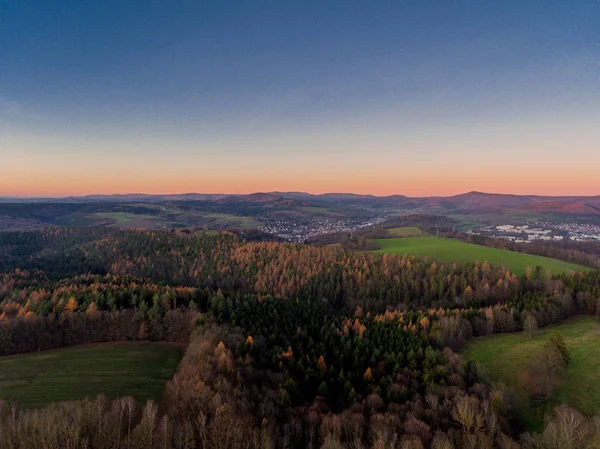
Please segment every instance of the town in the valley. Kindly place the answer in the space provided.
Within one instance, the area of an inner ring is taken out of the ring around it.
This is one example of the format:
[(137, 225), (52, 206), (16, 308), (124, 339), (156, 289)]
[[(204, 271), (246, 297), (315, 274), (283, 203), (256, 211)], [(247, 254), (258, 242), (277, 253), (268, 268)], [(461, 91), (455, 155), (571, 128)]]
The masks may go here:
[(470, 234), (503, 239), (517, 243), (527, 243), (539, 240), (552, 241), (550, 240), (560, 241), (564, 239), (581, 242), (585, 242), (600, 241), (600, 225), (594, 224), (568, 223), (553, 223), (541, 221), (529, 224), (517, 225), (506, 224), (498, 225), (491, 225), (467, 231)]

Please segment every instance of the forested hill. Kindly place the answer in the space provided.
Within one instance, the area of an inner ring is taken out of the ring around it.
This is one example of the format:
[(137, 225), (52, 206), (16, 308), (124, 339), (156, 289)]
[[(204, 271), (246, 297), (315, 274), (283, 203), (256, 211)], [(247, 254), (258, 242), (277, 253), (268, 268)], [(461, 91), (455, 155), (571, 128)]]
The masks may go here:
[[(300, 244), (265, 242), (247, 242), (232, 234), (208, 235), (191, 235), (180, 233), (125, 231), (111, 231), (104, 229), (57, 229), (32, 232), (0, 234), (3, 267), (39, 270), (56, 279), (75, 273), (129, 275), (162, 283), (191, 286), (212, 291), (220, 290), (229, 293), (252, 293), (263, 296), (305, 299), (325, 298), (349, 307), (366, 307), (379, 313), (392, 308), (453, 306), (457, 304), (484, 305), (509, 297), (520, 287), (517, 276), (501, 269), (497, 270), (487, 263), (459, 266), (455, 264), (447, 266), (429, 263), (409, 257), (346, 252), (333, 248), (321, 248)], [(534, 280), (542, 280), (545, 274), (539, 269), (533, 273)]]
[[(100, 228), (55, 228), (42, 231), (0, 234), (0, 349), (4, 355), (84, 342), (138, 339), (181, 341), (191, 336), (187, 352), (167, 391), (160, 412), (148, 405), (142, 414), (119, 414), (120, 405), (77, 403), (66, 408), (19, 414), (19, 425), (9, 425), (11, 416), (0, 415), (0, 440), (22, 448), (20, 437), (48, 434), (43, 419), (78, 423), (79, 431), (60, 436), (58, 447), (83, 447), (82, 441), (94, 441), (93, 447), (122, 447), (134, 434), (135, 447), (217, 448), (290, 447), (513, 448), (542, 447), (551, 435), (528, 435), (518, 443), (520, 429), (508, 390), (487, 387), (475, 365), (452, 351), (474, 336), (519, 331), (532, 320), (541, 327), (577, 314), (596, 314), (600, 295), (600, 272), (553, 275), (535, 267), (522, 277), (484, 262), (461, 265), (444, 265), (403, 256), (347, 252), (340, 249), (276, 242), (250, 242), (230, 233), (212, 235), (177, 232), (120, 231)], [(590, 422), (581, 417), (588, 431), (580, 440), (583, 448), (594, 436)], [(548, 417), (549, 422), (578, 414), (570, 409)]]

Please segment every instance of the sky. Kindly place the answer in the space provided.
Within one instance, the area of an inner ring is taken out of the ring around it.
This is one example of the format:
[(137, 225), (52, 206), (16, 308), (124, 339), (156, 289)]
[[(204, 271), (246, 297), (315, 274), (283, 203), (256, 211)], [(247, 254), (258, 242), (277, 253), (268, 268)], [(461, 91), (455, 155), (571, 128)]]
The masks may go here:
[(61, 0), (0, 0), (0, 196), (59, 196), (120, 193), (245, 193), (264, 191), (346, 192), (419, 196), (456, 194), (471, 191), (559, 195), (600, 195), (600, 1), (394, 0), (244, 0)]

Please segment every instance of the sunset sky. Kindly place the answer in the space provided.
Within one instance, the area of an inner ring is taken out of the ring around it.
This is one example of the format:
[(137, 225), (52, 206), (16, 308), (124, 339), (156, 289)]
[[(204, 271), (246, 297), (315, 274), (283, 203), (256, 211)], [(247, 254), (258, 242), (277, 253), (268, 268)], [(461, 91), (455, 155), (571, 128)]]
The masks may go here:
[(471, 191), (565, 195), (600, 195), (600, 3), (596, 0), (499, 1), (307, 0), (171, 0), (0, 0), (0, 196), (60, 196), (108, 193), (241, 193), (264, 191), (346, 192), (419, 196), (453, 194)]

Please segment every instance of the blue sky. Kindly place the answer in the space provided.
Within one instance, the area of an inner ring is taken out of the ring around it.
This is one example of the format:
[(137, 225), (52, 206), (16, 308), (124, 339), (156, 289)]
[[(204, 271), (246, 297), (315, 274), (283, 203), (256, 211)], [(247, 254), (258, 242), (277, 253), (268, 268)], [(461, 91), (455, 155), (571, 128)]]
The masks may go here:
[[(589, 164), (600, 162), (600, 35), (600, 3), (596, 1), (257, 1), (59, 1), (0, 0), (0, 155), (2, 159), (0, 193), (46, 194), (140, 191), (352, 190), (376, 193), (445, 194), (469, 189), (561, 193), (600, 193)], [(525, 175), (536, 181), (521, 185), (510, 180)], [(493, 172), (481, 177), (481, 167), (490, 167)]]

